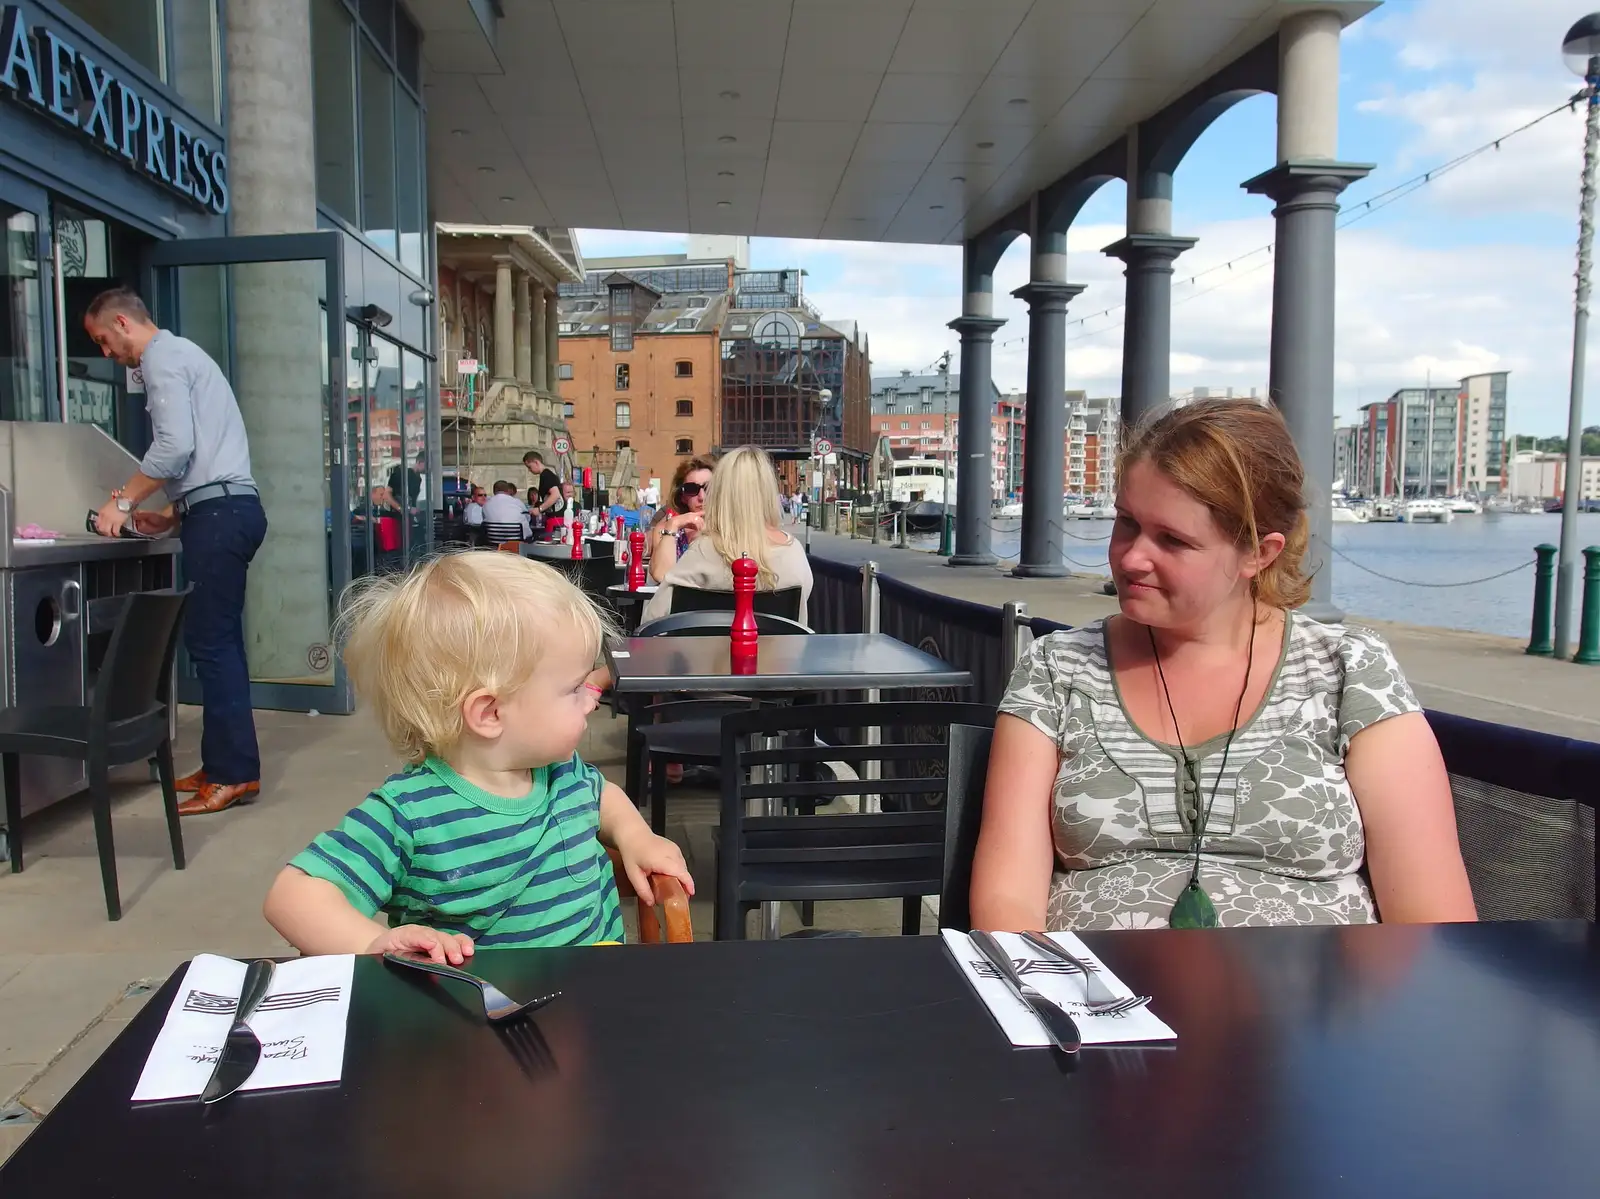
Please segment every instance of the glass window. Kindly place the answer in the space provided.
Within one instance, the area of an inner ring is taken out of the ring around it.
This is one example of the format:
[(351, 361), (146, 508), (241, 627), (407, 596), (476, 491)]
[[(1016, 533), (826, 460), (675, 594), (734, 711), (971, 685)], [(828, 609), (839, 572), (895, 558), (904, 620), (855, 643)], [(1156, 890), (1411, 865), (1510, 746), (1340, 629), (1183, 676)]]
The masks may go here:
[(361, 133), (361, 181), (362, 199), (361, 226), (367, 238), (378, 248), (391, 256), (397, 255), (395, 209), (395, 128), (393, 75), (365, 41), (361, 43), (359, 82)]
[(159, 78), (166, 78), (161, 50), (162, 0), (61, 0), (61, 6), (76, 15), (120, 50)]
[(410, 522), (405, 534), (409, 560), (417, 561), (432, 549), (432, 515), (435, 508), (435, 481), (439, 476), (435, 460), (437, 447), (429, 446), (431, 428), (427, 416), (427, 369), (425, 361), (418, 355), (402, 349), (402, 426), (404, 446), (404, 464), (408, 468), (406, 489), (414, 492), (409, 497)]
[(358, 218), (353, 51), (353, 24), (339, 0), (312, 0), (313, 81), (317, 194), (318, 202), (353, 223)]
[(675, 377), (682, 378), (688, 378), (693, 377), (693, 362), (680, 360), (675, 363)]
[(565, 402), (563, 406), (563, 414), (565, 418), (571, 418), (575, 416), (575, 409), (572, 402)]
[(169, 0), (173, 26), (169, 39), (174, 61), (171, 70), (172, 81), (180, 96), (200, 113), (213, 120), (220, 120), (220, 90), (218, 86), (218, 48), (216, 0)]
[(693, 401), (689, 399), (680, 399), (676, 401), (676, 415), (679, 417), (692, 417), (694, 413), (693, 410)]
[(626, 439), (617, 439), (614, 444), (614, 448), (618, 450), (631, 448), (631, 442)]
[(51, 420), (45, 384), (42, 275), (37, 218), (34, 213), (0, 203), (0, 220), (3, 224), (5, 243), (0, 259), (0, 370), (0, 420)]
[(393, 45), (393, 21), (394, 9), (393, 0), (359, 0), (359, 9), (361, 21), (385, 51), (392, 53)]
[(628, 363), (616, 364), (615, 371), (615, 390), (628, 390), (630, 386), (630, 368)]
[(419, 106), (404, 90), (397, 87), (394, 91), (396, 124), (395, 156), (396, 160), (396, 200), (400, 262), (420, 275), (424, 270), (423, 171), (423, 124)]
[(675, 453), (680, 456), (685, 455), (692, 455), (694, 451), (693, 443), (692, 439), (682, 438), (675, 441)]
[(629, 403), (621, 402), (615, 405), (615, 427), (620, 428), (629, 428), (631, 424), (631, 407)]
[(415, 89), (420, 89), (420, 32), (410, 20), (402, 6), (397, 8), (395, 14), (395, 44), (393, 56), (400, 76)]
[(558, 375), (559, 379), (564, 380), (570, 380), (574, 378), (572, 363), (568, 362), (559, 364)]

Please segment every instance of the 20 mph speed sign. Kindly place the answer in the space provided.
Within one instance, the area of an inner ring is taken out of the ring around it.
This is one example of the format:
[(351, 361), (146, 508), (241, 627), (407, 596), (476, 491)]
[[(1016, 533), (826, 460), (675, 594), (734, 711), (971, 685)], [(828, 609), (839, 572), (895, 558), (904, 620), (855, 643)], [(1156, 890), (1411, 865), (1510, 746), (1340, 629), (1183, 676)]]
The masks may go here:
[(563, 455), (568, 453), (570, 449), (570, 443), (567, 437), (563, 436), (559, 436), (554, 439), (553, 446), (554, 452), (559, 455)]
[(814, 455), (820, 457), (825, 457), (833, 452), (833, 447), (830, 441), (823, 439), (818, 439), (814, 445)]

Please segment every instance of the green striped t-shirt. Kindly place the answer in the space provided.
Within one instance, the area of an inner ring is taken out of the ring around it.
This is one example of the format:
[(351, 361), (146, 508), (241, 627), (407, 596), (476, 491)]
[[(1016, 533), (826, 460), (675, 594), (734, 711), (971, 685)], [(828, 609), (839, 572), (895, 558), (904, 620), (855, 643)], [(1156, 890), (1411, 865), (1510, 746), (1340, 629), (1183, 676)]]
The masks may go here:
[(575, 755), (569, 761), (535, 769), (529, 794), (515, 800), (491, 794), (465, 780), (436, 758), (391, 777), (331, 831), (320, 835), (290, 863), (310, 876), (334, 883), (357, 910), (370, 917), (384, 911), (393, 925), (416, 924), (468, 935), (481, 947), (537, 947), (623, 940), (623, 929), (613, 870), (597, 834), (603, 776)]

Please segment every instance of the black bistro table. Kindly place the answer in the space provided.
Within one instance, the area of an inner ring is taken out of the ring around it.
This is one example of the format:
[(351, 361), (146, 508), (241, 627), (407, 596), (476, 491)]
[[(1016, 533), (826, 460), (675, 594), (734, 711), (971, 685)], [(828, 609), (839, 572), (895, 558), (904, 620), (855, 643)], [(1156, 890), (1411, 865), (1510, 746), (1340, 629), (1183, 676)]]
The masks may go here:
[(606, 649), (618, 693), (697, 692), (759, 692), (857, 690), (918, 686), (963, 687), (972, 684), (972, 672), (955, 667), (884, 633), (772, 635), (760, 637), (754, 672), (737, 674), (732, 670), (730, 638), (724, 635), (631, 638), (619, 649)]
[(322, 1089), (239, 1094), (209, 1109), (194, 1101), (134, 1106), (128, 1100), (181, 976), (171, 979), (1, 1169), (5, 1199), (276, 1199), (297, 1195), (398, 1199), (474, 1196), (911, 1197), (1271, 1199), (1404, 1199), (1408, 1197), (1594, 1199), (1600, 1103), (1600, 938), (1590, 923), (1118, 932), (1084, 938), (1179, 1034), (1174, 1047), (1085, 1049), (1074, 1067), (1051, 1050), (1012, 1050), (935, 937), (481, 952), (474, 968), (517, 997), (562, 989), (515, 1044), (467, 1009), (471, 996), (365, 957), (357, 961), (342, 1082)]

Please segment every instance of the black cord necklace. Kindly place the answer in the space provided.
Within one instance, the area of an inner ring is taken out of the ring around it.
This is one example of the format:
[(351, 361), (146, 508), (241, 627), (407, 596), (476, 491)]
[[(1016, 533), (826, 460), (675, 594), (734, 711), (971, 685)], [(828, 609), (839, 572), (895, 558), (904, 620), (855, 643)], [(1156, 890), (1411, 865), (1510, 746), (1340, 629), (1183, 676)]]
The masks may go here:
[[(1250, 685), (1256, 626), (1255, 605), (1253, 601), (1245, 675), (1219, 768), (1203, 813), (1197, 809), (1191, 845), (1192, 865), (1189, 880), (1169, 914), (1169, 926), (1173, 928), (1211, 928), (1219, 926), (1214, 904), (1199, 882), (1202, 843), (1220, 783), (1225, 773), (1232, 742), (1237, 732), (1243, 704)], [(1197, 801), (1200, 791), (1197, 763), (1191, 761), (1183, 740), (1162, 667), (1159, 651), (1152, 628), (1146, 626), (1163, 693), (1172, 721), (1185, 772), (1193, 787)]]

